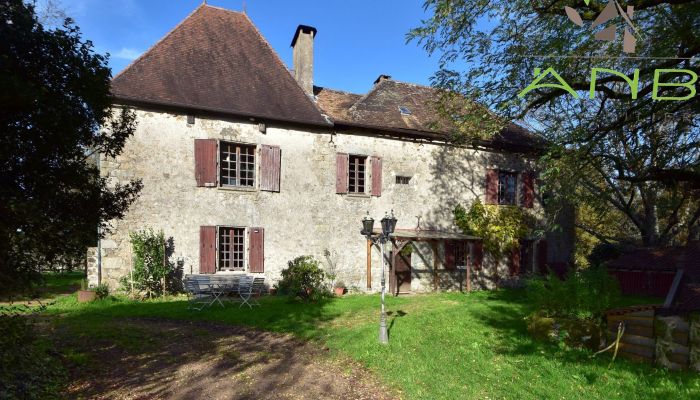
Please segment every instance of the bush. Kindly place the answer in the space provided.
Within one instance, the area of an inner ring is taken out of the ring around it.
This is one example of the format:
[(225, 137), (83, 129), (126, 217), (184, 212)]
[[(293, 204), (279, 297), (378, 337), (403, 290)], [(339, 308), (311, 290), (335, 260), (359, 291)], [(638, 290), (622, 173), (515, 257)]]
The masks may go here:
[(608, 274), (605, 268), (599, 266), (589, 268), (569, 275), (564, 281), (553, 275), (543, 278), (531, 278), (527, 284), (527, 296), (531, 303), (542, 313), (548, 317), (559, 317), (585, 319), (601, 319), (604, 311), (610, 308), (619, 300), (620, 294), (619, 286), (616, 280)]
[(320, 262), (310, 256), (300, 256), (288, 262), (288, 267), (281, 272), (282, 278), (275, 286), (278, 293), (303, 300), (304, 302), (315, 301), (327, 297), (331, 295), (327, 284), (328, 274), (320, 268)]
[(108, 297), (109, 295), (109, 286), (106, 284), (101, 284), (97, 286), (96, 286), (94, 290), (96, 294), (97, 299), (104, 299)]
[(128, 291), (135, 290), (145, 292), (146, 297), (152, 297), (155, 295), (160, 295), (164, 293), (170, 282), (168, 282), (174, 271), (174, 265), (168, 259), (167, 254), (168, 245), (162, 231), (156, 232), (150, 229), (145, 231), (131, 232), (130, 239), (133, 250), (133, 270), (131, 276), (122, 277), (121, 284)]

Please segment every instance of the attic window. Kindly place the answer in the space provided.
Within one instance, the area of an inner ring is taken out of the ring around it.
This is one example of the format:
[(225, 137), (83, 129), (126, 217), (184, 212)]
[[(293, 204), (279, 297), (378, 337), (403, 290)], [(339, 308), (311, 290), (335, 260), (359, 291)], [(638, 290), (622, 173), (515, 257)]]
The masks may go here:
[(402, 115), (411, 115), (411, 111), (406, 107), (404, 106), (400, 106), (398, 107), (401, 114)]

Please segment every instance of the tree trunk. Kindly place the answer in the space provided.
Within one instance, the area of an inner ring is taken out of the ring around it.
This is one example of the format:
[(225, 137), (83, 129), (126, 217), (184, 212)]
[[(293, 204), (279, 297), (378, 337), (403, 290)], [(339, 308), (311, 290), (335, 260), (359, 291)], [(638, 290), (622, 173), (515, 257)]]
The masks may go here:
[(659, 234), (657, 204), (657, 193), (653, 188), (648, 190), (645, 190), (642, 196), (644, 208), (644, 214), (643, 225), (641, 232), (642, 242), (644, 246), (655, 246), (659, 244)]

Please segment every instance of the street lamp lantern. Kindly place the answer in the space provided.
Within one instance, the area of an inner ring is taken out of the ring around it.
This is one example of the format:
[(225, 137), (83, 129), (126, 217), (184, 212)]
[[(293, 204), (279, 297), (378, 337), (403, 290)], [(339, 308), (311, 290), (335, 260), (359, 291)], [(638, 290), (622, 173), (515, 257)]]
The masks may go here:
[(365, 236), (369, 237), (372, 235), (374, 224), (374, 219), (369, 216), (369, 212), (367, 212), (367, 215), (363, 218), (362, 222), (363, 228), (361, 232), (362, 235)]
[(390, 216), (388, 213), (381, 219), (382, 232), (373, 236), (373, 230), (374, 220), (370, 217), (368, 212), (362, 221), (363, 227), (361, 233), (374, 243), (379, 242), (382, 254), (381, 256), (382, 262), (381, 289), (381, 306), (380, 325), (378, 339), (381, 344), (388, 344), (388, 331), (386, 322), (385, 301), (385, 268), (386, 260), (384, 252), (386, 242), (390, 240), (390, 237), (394, 232), (397, 221), (392, 210)]
[(397, 220), (394, 215), (393, 211), (392, 209), (390, 217), (387, 212), (381, 221), (382, 229), (383, 234), (388, 237), (389, 236), (394, 233), (395, 228)]

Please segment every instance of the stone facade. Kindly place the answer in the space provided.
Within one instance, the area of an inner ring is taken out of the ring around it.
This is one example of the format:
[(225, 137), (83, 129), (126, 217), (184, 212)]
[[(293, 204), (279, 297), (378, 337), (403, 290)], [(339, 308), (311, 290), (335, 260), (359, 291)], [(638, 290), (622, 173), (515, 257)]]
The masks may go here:
[[(360, 235), (361, 221), (368, 211), (377, 222), (388, 211), (394, 210), (400, 229), (428, 229), (456, 231), (452, 211), (457, 203), (468, 205), (476, 198), (484, 199), (486, 167), (520, 171), (533, 168), (531, 162), (518, 155), (455, 147), (442, 144), (420, 143), (364, 133), (335, 133), (332, 128), (313, 128), (267, 124), (266, 129), (260, 129), (258, 122), (197, 117), (194, 124), (187, 124), (187, 115), (136, 109), (138, 126), (133, 137), (129, 139), (122, 154), (115, 159), (101, 158), (101, 171), (111, 184), (142, 178), (144, 187), (139, 197), (122, 220), (111, 222), (112, 231), (102, 241), (102, 281), (115, 286), (119, 278), (128, 274), (131, 267), (130, 232), (150, 228), (163, 231), (174, 242), (173, 263), (182, 267), (184, 274), (199, 273), (200, 226), (211, 225), (264, 228), (264, 274), (269, 284), (276, 281), (288, 261), (300, 255), (311, 255), (320, 260), (350, 287), (366, 290), (366, 239)], [(195, 179), (194, 139), (213, 138), (226, 141), (281, 146), (280, 192), (197, 187)], [(382, 157), (382, 196), (336, 194), (336, 156), (338, 152)], [(429, 245), (417, 242), (411, 261), (413, 272), (412, 291), (432, 290), (433, 257)], [(492, 287), (500, 276), (506, 276), (507, 266), (501, 262), (497, 273), (493, 260), (487, 259), (481, 273), (472, 276), (479, 287)], [(444, 248), (441, 244), (438, 253), (441, 288), (458, 288), (459, 272), (443, 271)], [(379, 249), (375, 246), (372, 256), (372, 290), (378, 290), (381, 268)], [(396, 184), (396, 175), (411, 177), (409, 184)], [(96, 282), (96, 267), (88, 268), (91, 282)], [(535, 210), (541, 213), (540, 205), (536, 201)]]

